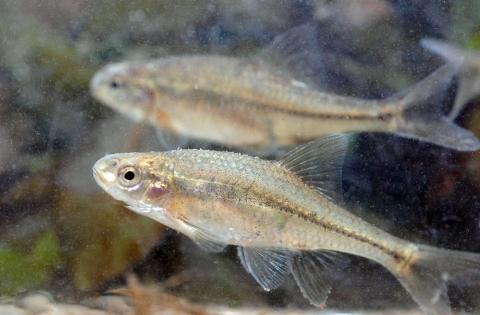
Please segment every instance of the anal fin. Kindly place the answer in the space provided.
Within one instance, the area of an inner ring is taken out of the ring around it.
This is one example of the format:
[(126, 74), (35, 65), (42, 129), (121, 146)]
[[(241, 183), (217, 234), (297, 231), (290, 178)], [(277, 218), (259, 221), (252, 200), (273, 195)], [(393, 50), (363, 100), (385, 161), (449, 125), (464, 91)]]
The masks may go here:
[(251, 247), (238, 247), (238, 254), (243, 266), (256, 280), (263, 288), (267, 291), (277, 288), (284, 280), (289, 273), (292, 262), (292, 255), (290, 252), (278, 249), (270, 249)]
[(346, 255), (337, 252), (329, 251), (303, 251), (298, 255), (296, 256), (292, 264), (291, 269), (293, 275), (301, 291), (308, 300), (317, 307), (323, 307), (325, 304), (333, 283), (335, 275), (341, 270), (347, 266), (350, 260)]

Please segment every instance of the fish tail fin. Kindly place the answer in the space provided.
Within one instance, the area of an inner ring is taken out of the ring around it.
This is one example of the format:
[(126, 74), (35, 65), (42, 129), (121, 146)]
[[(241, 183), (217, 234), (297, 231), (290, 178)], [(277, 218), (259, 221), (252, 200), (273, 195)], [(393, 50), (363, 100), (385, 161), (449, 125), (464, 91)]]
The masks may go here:
[[(421, 45), (428, 50), (441, 56), (447, 61), (452, 61), (464, 56), (468, 58), (469, 52), (464, 49), (450, 43), (443, 41), (430, 38), (425, 38), (421, 40)], [(446, 117), (450, 120), (455, 120), (469, 102), (472, 96), (471, 91), (472, 87), (475, 83), (476, 77), (467, 76), (463, 75), (458, 83), (457, 91), (454, 104), (451, 111)]]
[(480, 254), (469, 253), (465, 252), (441, 249), (423, 245), (419, 245), (417, 250), (412, 254), (406, 264), (403, 264), (401, 268), (397, 265), (391, 270), (417, 303), (425, 314), (432, 315), (450, 315), (451, 313), (449, 300), (447, 292), (447, 283), (459, 284), (467, 283), (475, 278), (477, 281), (480, 274)]
[(407, 90), (397, 96), (400, 103), (402, 110), (397, 120), (397, 133), (403, 134), (408, 137), (430, 142), (445, 147), (461, 151), (474, 151), (480, 149), (480, 142), (473, 133), (459, 126), (444, 116), (441, 110), (441, 105), (445, 92), (450, 84), (452, 79), (462, 64), (464, 58), (459, 58), (446, 64), (435, 71), (426, 78)]

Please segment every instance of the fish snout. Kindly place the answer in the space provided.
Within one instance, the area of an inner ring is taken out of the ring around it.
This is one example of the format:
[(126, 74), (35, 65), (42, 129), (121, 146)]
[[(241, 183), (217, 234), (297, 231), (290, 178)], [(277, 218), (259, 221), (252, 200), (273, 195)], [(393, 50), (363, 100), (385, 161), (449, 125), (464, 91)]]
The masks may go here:
[(100, 71), (96, 73), (95, 74), (90, 81), (90, 93), (95, 97), (97, 97), (99, 87), (102, 85), (102, 81), (104, 81), (104, 77), (103, 72)]
[(90, 82), (90, 90), (93, 96), (97, 96), (102, 89), (115, 89), (120, 87), (120, 85), (116, 78), (119, 77), (124, 77), (127, 73), (130, 65), (126, 62), (120, 62), (122, 63), (117, 63), (106, 66), (95, 73)]
[(118, 164), (118, 160), (107, 157), (103, 158), (96, 162), (92, 169), (94, 178), (98, 185), (105, 189), (107, 187), (115, 183), (116, 177), (116, 167)]

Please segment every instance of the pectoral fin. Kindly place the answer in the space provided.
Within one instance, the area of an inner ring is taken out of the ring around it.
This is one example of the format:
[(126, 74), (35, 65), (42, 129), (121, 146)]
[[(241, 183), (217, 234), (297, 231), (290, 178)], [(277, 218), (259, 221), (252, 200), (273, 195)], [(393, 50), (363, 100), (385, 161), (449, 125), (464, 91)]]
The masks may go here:
[[(173, 150), (178, 148), (183, 147), (188, 143), (188, 139), (179, 135), (178, 135), (171, 133), (166, 132), (159, 127), (154, 125), (154, 129), (158, 140), (159, 140), (160, 144), (164, 150)], [(167, 137), (169, 138), (167, 141)]]
[(205, 230), (194, 225), (189, 223), (188, 220), (180, 220), (180, 224), (182, 225), (182, 232), (188, 236), (195, 244), (203, 250), (207, 252), (217, 253), (222, 251), (226, 246), (228, 242), (224, 242), (216, 236)]
[(244, 267), (256, 280), (263, 288), (267, 291), (277, 288), (284, 280), (289, 273), (292, 262), (292, 254), (286, 251), (275, 249), (270, 249), (251, 247), (240, 247), (239, 245), (238, 250), (239, 257)]
[(318, 307), (323, 307), (325, 304), (329, 293), (331, 289), (334, 278), (337, 273), (348, 265), (349, 261), (348, 257), (341, 253), (330, 251), (303, 251), (298, 255), (296, 256), (291, 267), (292, 273), (300, 289), (306, 298), (313, 304)]

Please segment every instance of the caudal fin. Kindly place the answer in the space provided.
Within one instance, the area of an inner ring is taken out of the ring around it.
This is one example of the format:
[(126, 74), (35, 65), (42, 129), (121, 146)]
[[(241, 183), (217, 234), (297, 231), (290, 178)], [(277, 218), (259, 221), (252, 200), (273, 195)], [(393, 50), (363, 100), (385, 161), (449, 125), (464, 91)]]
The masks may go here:
[[(464, 71), (458, 75), (458, 85), (454, 104), (451, 111), (447, 117), (450, 120), (455, 120), (469, 102), (477, 96), (478, 96), (478, 74), (474, 71)], [(421, 45), (425, 48), (443, 57), (447, 61), (455, 60), (461, 57), (465, 57), (467, 65), (463, 66), (467, 69), (472, 66), (468, 64), (470, 60), (478, 60), (477, 51), (473, 52), (447, 42), (429, 38), (421, 39)]]
[(429, 142), (445, 147), (461, 151), (474, 151), (480, 149), (480, 142), (476, 136), (471, 132), (462, 128), (451, 121), (444, 116), (441, 110), (441, 106), (445, 92), (450, 84), (452, 79), (462, 64), (464, 58), (459, 58), (446, 64), (438, 69), (420, 82), (404, 92), (399, 96), (400, 101), (403, 106), (403, 111), (398, 119), (398, 127), (397, 132), (406, 136)]
[(399, 280), (419, 305), (423, 312), (428, 315), (450, 315), (451, 313), (447, 291), (447, 283), (467, 283), (474, 279), (478, 281), (480, 277), (480, 254), (476, 254), (464, 252), (440, 249), (428, 246), (420, 245), (418, 251), (412, 255), (411, 259), (399, 274), (398, 271), (392, 270)]

